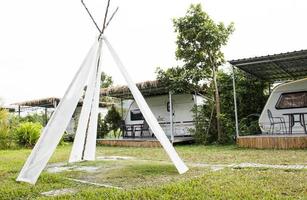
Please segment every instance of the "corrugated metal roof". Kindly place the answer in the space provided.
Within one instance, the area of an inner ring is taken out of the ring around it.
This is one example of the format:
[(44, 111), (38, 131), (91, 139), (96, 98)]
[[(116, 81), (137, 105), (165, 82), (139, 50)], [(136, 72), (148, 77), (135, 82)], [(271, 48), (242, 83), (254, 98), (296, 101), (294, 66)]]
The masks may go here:
[(246, 72), (260, 79), (269, 81), (288, 80), (292, 80), (307, 77), (307, 50), (299, 50), (301, 51), (296, 51), (271, 55), (256, 57), (240, 59), (228, 61), (229, 63)]

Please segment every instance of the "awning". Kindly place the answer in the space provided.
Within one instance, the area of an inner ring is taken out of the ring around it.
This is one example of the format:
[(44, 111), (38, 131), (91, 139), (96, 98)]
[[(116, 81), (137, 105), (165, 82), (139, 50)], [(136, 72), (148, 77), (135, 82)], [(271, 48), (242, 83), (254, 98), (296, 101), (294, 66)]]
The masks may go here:
[(248, 58), (241, 59), (228, 61), (229, 63), (238, 68), (260, 79), (273, 82), (273, 81), (286, 80), (292, 80), (307, 77), (307, 50), (299, 50), (301, 51), (296, 51), (265, 56)]

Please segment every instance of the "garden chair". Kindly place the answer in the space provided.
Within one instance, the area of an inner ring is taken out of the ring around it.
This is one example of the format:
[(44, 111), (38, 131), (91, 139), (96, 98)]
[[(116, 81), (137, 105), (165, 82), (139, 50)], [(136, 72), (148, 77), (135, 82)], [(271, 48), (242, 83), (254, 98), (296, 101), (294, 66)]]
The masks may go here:
[(280, 131), (281, 129), (283, 133), (286, 134), (286, 126), (285, 119), (282, 117), (275, 117), (273, 116), (271, 111), (268, 109), (267, 111), (269, 120), (270, 122), (270, 129), (268, 133), (270, 134), (274, 134), (275, 126), (275, 125), (279, 124), (280, 126)]
[(146, 132), (150, 135), (149, 126), (147, 122), (146, 121), (145, 119), (144, 122), (144, 123), (142, 127), (141, 136), (143, 136), (143, 133)]
[(145, 119), (143, 122), (144, 123), (139, 126), (140, 127), (135, 127), (135, 131), (139, 131), (140, 133), (140, 137), (143, 137), (145, 132), (149, 133), (150, 134), (149, 130), (149, 126), (147, 122), (146, 121)]
[(134, 137), (134, 131), (132, 126), (128, 126), (126, 125), (124, 120), (121, 121), (120, 129), (122, 130), (123, 135), (124, 139), (126, 137)]

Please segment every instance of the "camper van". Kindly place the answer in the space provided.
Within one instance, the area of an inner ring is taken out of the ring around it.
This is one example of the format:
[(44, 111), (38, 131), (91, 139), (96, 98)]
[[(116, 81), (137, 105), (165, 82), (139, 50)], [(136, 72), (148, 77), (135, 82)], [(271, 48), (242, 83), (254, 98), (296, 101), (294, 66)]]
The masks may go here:
[(262, 133), (269, 134), (307, 134), (306, 130), (307, 120), (307, 78), (299, 80), (290, 82), (279, 85), (273, 90), (263, 110), (259, 119), (259, 123)]
[[(172, 95), (173, 127), (173, 133), (174, 137), (180, 137), (191, 136), (190, 128), (194, 128), (193, 118), (193, 114), (192, 109), (195, 104), (200, 105), (204, 102), (204, 98), (198, 95), (186, 94), (176, 94)], [(153, 134), (143, 117), (141, 112), (134, 100), (125, 100), (125, 106), (127, 111), (123, 117), (125, 125), (126, 137), (133, 135), (132, 137), (153, 137)], [(168, 137), (172, 136), (171, 135), (170, 116), (170, 110), (169, 95), (161, 95), (157, 96), (150, 96), (145, 98), (145, 99), (156, 118), (158, 122)]]

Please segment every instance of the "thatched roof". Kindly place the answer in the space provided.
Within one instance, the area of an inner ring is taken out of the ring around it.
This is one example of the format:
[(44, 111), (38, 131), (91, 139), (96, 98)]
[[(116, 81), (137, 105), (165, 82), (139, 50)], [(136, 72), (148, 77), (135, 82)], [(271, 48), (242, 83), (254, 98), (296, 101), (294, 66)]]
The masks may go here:
[[(51, 98), (46, 98), (34, 100), (26, 101), (18, 103), (12, 104), (14, 105), (30, 107), (40, 107), (49, 108), (53, 108), (58, 105), (61, 99), (60, 98), (50, 97)], [(113, 105), (113, 103), (111, 102), (100, 102), (99, 105), (99, 107), (107, 107)], [(78, 102), (78, 106), (82, 106), (83, 104), (83, 99), (82, 99)]]
[[(149, 81), (141, 82), (136, 84), (138, 88), (144, 97), (155, 96), (163, 95), (168, 94), (169, 90), (168, 91), (167, 87), (157, 80), (153, 80), (155, 81)], [(101, 91), (100, 95), (103, 96), (107, 96), (125, 99), (129, 99), (133, 98), (128, 86), (114, 86), (116, 87), (102, 88)]]
[(53, 107), (52, 108), (59, 104), (60, 100), (59, 98), (54, 97), (50, 97), (48, 98), (44, 98), (40, 99), (32, 100), (16, 103), (12, 104), (15, 105), (21, 106), (34, 107), (42, 107), (49, 108)]

